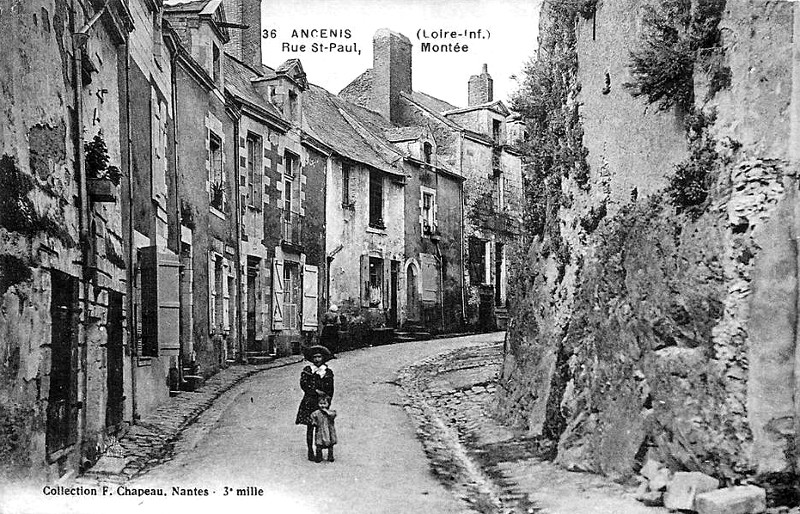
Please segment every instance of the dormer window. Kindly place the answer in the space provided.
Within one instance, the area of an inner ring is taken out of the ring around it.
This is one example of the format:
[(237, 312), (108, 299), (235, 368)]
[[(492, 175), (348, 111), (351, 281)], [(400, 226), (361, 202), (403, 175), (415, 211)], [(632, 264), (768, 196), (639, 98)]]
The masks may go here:
[(426, 164), (432, 164), (432, 159), (433, 149), (432, 145), (428, 142), (423, 143), (423, 159)]
[(492, 137), (495, 144), (501, 144), (501, 122), (498, 120), (492, 120)]

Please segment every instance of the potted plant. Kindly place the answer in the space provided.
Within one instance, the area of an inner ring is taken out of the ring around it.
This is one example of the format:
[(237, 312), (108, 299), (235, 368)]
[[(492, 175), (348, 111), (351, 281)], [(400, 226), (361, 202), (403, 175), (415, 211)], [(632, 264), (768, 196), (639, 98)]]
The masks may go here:
[(107, 147), (102, 137), (102, 132), (97, 132), (92, 141), (84, 143), (85, 161), (85, 168), (88, 192), (91, 199), (96, 202), (116, 202), (117, 188), (120, 182), (122, 175), (118, 167), (108, 165), (109, 157)]
[(211, 197), (210, 202), (211, 206), (218, 210), (222, 211), (224, 203), (224, 185), (220, 182), (214, 182), (211, 186)]

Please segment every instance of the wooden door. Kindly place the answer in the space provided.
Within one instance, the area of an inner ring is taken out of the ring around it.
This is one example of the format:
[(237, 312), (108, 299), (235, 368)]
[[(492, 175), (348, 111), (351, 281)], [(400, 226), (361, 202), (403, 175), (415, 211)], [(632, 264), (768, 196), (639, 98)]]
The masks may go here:
[(408, 266), (407, 275), (407, 321), (419, 321), (419, 304), (418, 283), (418, 279), (415, 266)]
[(118, 427), (123, 419), (124, 398), (123, 391), (123, 342), (122, 309), (123, 295), (115, 291), (110, 291), (107, 318), (107, 343), (106, 347), (107, 355), (107, 386), (106, 427)]
[(50, 383), (47, 410), (46, 445), (47, 453), (51, 454), (76, 443), (78, 411), (77, 388), (78, 347), (77, 343), (78, 283), (77, 279), (64, 273), (53, 270), (51, 274), (51, 354)]

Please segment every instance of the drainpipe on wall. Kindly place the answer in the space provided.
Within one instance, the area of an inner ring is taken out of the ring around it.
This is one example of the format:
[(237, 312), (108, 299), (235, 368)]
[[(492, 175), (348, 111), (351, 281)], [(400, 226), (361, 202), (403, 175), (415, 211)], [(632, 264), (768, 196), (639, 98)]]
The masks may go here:
[[(461, 270), (460, 276), (461, 288), (462, 325), (466, 326), (466, 287), (465, 274), (467, 271), (465, 259), (465, 246), (464, 227), (466, 222), (465, 217), (465, 207), (464, 186), (465, 180), (461, 180), (459, 188), (460, 198), (461, 221), (460, 226), (460, 244)], [(463, 179), (463, 163), (462, 158), (463, 148), (463, 141), (464, 135), (460, 132), (459, 143), (459, 157), (460, 173)]]
[[(172, 114), (173, 153), (175, 205), (177, 225), (176, 230), (176, 253), (178, 257), (178, 261), (182, 262), (181, 256), (182, 252), (182, 208), (180, 192), (178, 145), (177, 98), (177, 87), (175, 70), (177, 65), (177, 51), (170, 56), (170, 74)], [(177, 359), (178, 381), (178, 389), (184, 382), (183, 360), (184, 352), (184, 332), (183, 328), (184, 322), (184, 309), (179, 307), (179, 325), (178, 329), (179, 345), (179, 349)], [(179, 270), (180, 275), (179, 284), (179, 305), (182, 300), (180, 293), (182, 286), (182, 276), (185, 272), (184, 267), (181, 263)]]
[[(90, 248), (88, 227), (89, 223), (89, 207), (84, 149), (83, 144), (83, 124), (82, 71), (83, 67), (82, 58), (82, 52), (89, 39), (88, 32), (99, 19), (110, 4), (108, 0), (79, 31), (72, 33), (74, 99), (75, 105), (75, 124), (74, 141), (76, 156), (77, 171), (79, 179), (79, 235), (81, 251), (83, 320), (82, 343), (83, 349), (79, 351), (82, 374), (82, 389), (78, 406), (81, 411), (78, 433), (79, 441), (79, 456), (82, 466), (85, 453), (85, 434), (87, 421), (88, 383), (88, 332), (90, 308), (89, 298), (90, 290), (91, 271), (89, 267)], [(71, 6), (73, 12), (76, 12), (74, 0)]]

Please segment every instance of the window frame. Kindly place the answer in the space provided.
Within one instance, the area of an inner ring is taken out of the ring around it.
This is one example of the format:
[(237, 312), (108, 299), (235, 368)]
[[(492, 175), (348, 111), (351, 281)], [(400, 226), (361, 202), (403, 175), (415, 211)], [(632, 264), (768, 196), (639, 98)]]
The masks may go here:
[[(208, 150), (209, 154), (209, 206), (221, 212), (224, 212), (226, 203), (226, 181), (223, 156), (224, 154), (222, 138), (213, 131), (209, 129), (209, 146)], [(214, 184), (219, 184), (222, 188), (222, 196), (220, 205), (218, 206), (213, 203), (214, 195)], [(216, 150), (213, 146), (216, 145)]]
[(342, 207), (349, 207), (352, 205), (352, 201), (350, 192), (350, 188), (352, 172), (353, 166), (349, 163), (343, 161), (341, 166), (342, 172)]
[(246, 138), (247, 166), (248, 188), (248, 206), (256, 210), (260, 210), (263, 191), (263, 163), (262, 159), (263, 155), (263, 137), (256, 133), (248, 131)]
[[(383, 292), (384, 260), (382, 257), (369, 256), (368, 260), (369, 272), (369, 277), (370, 297), (369, 302), (371, 307), (380, 307), (383, 302), (384, 290)], [(372, 299), (372, 290), (373, 288), (377, 289), (377, 300)]]
[(386, 228), (384, 217), (384, 178), (382, 172), (371, 168), (369, 178), (368, 198), (369, 204), (369, 226), (373, 228), (382, 229)]

